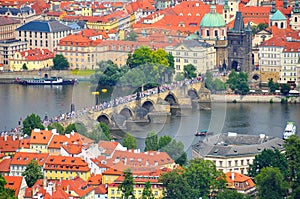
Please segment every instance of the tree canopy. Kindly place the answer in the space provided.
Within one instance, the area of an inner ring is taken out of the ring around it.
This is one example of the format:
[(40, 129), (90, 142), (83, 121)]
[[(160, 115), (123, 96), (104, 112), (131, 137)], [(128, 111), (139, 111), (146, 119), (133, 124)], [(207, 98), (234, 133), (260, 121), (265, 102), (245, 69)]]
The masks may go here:
[(280, 89), (281, 93), (284, 95), (288, 95), (290, 90), (291, 90), (291, 88), (289, 84), (281, 84)]
[(184, 165), (186, 163), (187, 159), (187, 155), (185, 151), (184, 150), (184, 144), (180, 141), (177, 142), (174, 138), (173, 140), (163, 147), (161, 149), (160, 147), (160, 151), (168, 153), (168, 154), (177, 164)]
[(15, 196), (15, 191), (11, 189), (7, 188), (5, 188), (5, 186), (7, 183), (7, 182), (4, 177), (0, 174), (0, 199), (18, 199)]
[(260, 170), (266, 167), (275, 167), (279, 168), (286, 180), (289, 174), (288, 167), (288, 163), (286, 158), (284, 154), (279, 151), (278, 149), (274, 150), (268, 149), (264, 149), (261, 154), (256, 155), (254, 161), (253, 159), (253, 164), (250, 164), (249, 167), (249, 176), (254, 177), (256, 177), (260, 172)]
[(54, 122), (54, 123), (48, 125), (48, 127), (47, 127), (49, 130), (56, 129), (59, 134), (64, 135), (65, 133), (64, 127), (59, 123), (58, 122)]
[(126, 169), (123, 174), (124, 176), (124, 181), (119, 185), (118, 190), (122, 191), (122, 198), (127, 199), (132, 198), (130, 197), (134, 197), (134, 192), (133, 194), (134, 186), (134, 180), (132, 175), (132, 171), (130, 169)]
[(36, 129), (35, 128), (39, 129), (44, 130), (45, 128), (42, 123), (40, 116), (37, 115), (33, 113), (32, 114), (26, 117), (23, 121), (23, 133), (28, 135), (29, 137), (31, 134), (32, 130)]
[(123, 139), (122, 145), (125, 147), (127, 147), (127, 149), (137, 149), (137, 142), (136, 138), (131, 135), (130, 133), (126, 133), (125, 137)]
[(184, 65), (184, 72), (185, 78), (190, 79), (195, 78), (197, 75), (196, 71), (196, 67), (192, 64), (187, 64), (189, 65)]
[(229, 84), (230, 89), (236, 93), (237, 94), (245, 95), (249, 93), (249, 90), (248, 77), (247, 73), (241, 72), (238, 73), (233, 70), (232, 70), (228, 77), (227, 84)]
[(149, 181), (145, 183), (145, 186), (142, 193), (142, 199), (155, 199), (154, 194), (153, 194), (150, 181)]
[(136, 41), (138, 37), (137, 33), (136, 32), (132, 30), (133, 31), (131, 31), (126, 35), (125, 40), (128, 41)]
[(172, 140), (173, 139), (169, 136), (165, 135), (166, 136), (161, 136), (159, 139), (159, 149), (160, 149), (168, 145)]
[(157, 151), (159, 146), (158, 145), (158, 136), (156, 132), (153, 131), (148, 133), (146, 138), (145, 141), (145, 147), (144, 151), (148, 151), (150, 150)]
[(85, 136), (87, 136), (93, 140), (95, 140), (97, 142), (101, 140), (105, 140), (110, 141), (113, 139), (111, 135), (109, 127), (103, 122), (100, 122), (91, 132), (87, 133), (87, 135)]
[(57, 70), (61, 70), (68, 69), (70, 64), (69, 63), (67, 59), (62, 55), (57, 54), (53, 59), (53, 65), (52, 69)]
[(227, 88), (226, 87), (225, 83), (221, 80), (217, 78), (214, 80), (213, 81), (213, 76), (212, 72), (208, 71), (207, 71), (205, 75), (205, 84), (206, 88), (210, 90), (211, 91), (223, 91)]
[(67, 134), (71, 133), (73, 131), (83, 135), (86, 135), (87, 134), (87, 130), (84, 124), (80, 123), (76, 123), (78, 122), (70, 124), (66, 127), (66, 128), (64, 133)]
[(281, 199), (285, 196), (287, 195), (288, 187), (288, 183), (285, 181), (283, 176), (278, 168), (268, 167), (266, 167), (261, 170), (261, 172), (255, 177), (255, 181), (257, 186), (259, 199)]
[(22, 176), (24, 176), (28, 187), (32, 187), (38, 179), (43, 179), (44, 177), (43, 173), (40, 166), (39, 166), (37, 161), (35, 160), (31, 160), (27, 166), (25, 170), (22, 174)]
[(164, 198), (170, 199), (173, 198), (208, 198), (211, 190), (221, 190), (225, 189), (225, 181), (220, 171), (217, 171), (216, 167), (213, 162), (206, 160), (200, 159), (196, 158), (198, 159), (193, 159), (189, 161), (186, 167), (182, 170), (175, 170), (162, 174), (159, 180), (163, 183), (164, 188), (165, 186), (164, 194)]
[(273, 80), (273, 78), (270, 78), (268, 82), (268, 86), (270, 90), (270, 93), (274, 94), (276, 90), (280, 89), (279, 88), (279, 85), (276, 81), (276, 84)]

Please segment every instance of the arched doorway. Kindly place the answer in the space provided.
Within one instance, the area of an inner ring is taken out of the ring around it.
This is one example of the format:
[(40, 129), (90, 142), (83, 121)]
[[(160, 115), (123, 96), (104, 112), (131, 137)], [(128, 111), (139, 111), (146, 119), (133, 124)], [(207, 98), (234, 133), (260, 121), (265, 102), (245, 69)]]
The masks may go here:
[(233, 60), (235, 61), (232, 61), (231, 65), (231, 69), (235, 70), (236, 71), (240, 71), (240, 69), (237, 61)]

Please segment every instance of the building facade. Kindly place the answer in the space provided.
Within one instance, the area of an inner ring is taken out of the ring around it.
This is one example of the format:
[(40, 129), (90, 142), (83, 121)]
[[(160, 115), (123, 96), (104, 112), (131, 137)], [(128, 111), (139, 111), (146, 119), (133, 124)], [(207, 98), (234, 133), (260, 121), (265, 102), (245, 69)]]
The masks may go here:
[(59, 40), (68, 35), (72, 32), (71, 28), (57, 21), (53, 20), (54, 21), (48, 21), (36, 20), (25, 24), (16, 29), (16, 37), (18, 40), (27, 42), (28, 48), (32, 49), (37, 48), (46, 48), (50, 50), (52, 52), (57, 50), (57, 47)]
[(167, 47), (164, 49), (175, 57), (174, 58), (175, 73), (183, 73), (184, 71), (184, 66), (189, 64), (193, 64), (196, 68), (197, 75), (198, 74), (203, 74), (208, 70), (214, 69), (216, 66), (216, 50), (215, 50), (213, 45), (210, 44), (205, 42), (201, 42), (197, 40), (184, 40), (183, 42), (175, 46)]
[(12, 71), (18, 71), (23, 70), (23, 66), (26, 66), (25, 70), (31, 70), (48, 69), (53, 66), (53, 62), (54, 54), (47, 49), (39, 49), (38, 48), (34, 49), (20, 52), (16, 52), (13, 57), (14, 58), (9, 59), (9, 69)]
[(247, 174), (248, 172), (249, 164), (252, 164), (254, 159), (256, 155), (260, 154), (264, 149), (270, 149), (272, 150), (277, 149), (281, 151), (285, 150), (283, 146), (284, 142), (282, 139), (276, 137), (266, 136), (264, 134), (258, 135), (248, 135), (233, 133), (221, 133), (223, 134), (214, 135), (202, 142), (200, 142), (192, 146), (192, 153), (193, 157), (203, 158), (203, 159), (211, 161), (215, 163), (217, 169), (225, 173), (234, 171), (235, 172), (243, 174)]
[(235, 20), (233, 29), (228, 30), (227, 37), (228, 35), (228, 67), (237, 71), (249, 72), (252, 71), (252, 65), (253, 67), (252, 58), (252, 31), (249, 23), (245, 29), (244, 24), (243, 18), (241, 12), (237, 12)]
[(15, 39), (15, 29), (20, 25), (20, 21), (12, 18), (6, 17), (0, 17), (0, 41), (5, 40), (10, 40)]
[(23, 51), (27, 50), (27, 42), (23, 41), (15, 40), (2, 40), (4, 41), (0, 41), (0, 64), (3, 64), (3, 70), (9, 70), (9, 59), (13, 57), (16, 52)]

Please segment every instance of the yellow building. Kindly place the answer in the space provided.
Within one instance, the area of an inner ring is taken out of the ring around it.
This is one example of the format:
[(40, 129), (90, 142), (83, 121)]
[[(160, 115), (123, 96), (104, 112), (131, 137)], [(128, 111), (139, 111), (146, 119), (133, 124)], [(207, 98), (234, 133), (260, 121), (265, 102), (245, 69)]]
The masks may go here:
[(20, 52), (16, 52), (13, 57), (14, 58), (9, 59), (9, 67), (11, 71), (19, 71), (25, 69), (22, 67), (26, 65), (27, 70), (31, 70), (48, 69), (53, 66), (53, 62), (54, 54), (47, 49), (43, 49), (35, 48), (37, 49), (33, 49)]
[(122, 172), (112, 168), (111, 168), (106, 171), (102, 173), (102, 184), (110, 184), (112, 183), (124, 173)]
[(132, 18), (131, 15), (128, 14), (123, 11), (117, 11), (115, 12), (110, 14), (110, 15), (94, 17), (89, 18), (86, 24), (89, 29), (105, 30), (107, 31), (113, 29), (123, 30), (127, 28), (129, 28)]
[(96, 46), (103, 41), (99, 39), (93, 40), (81, 33), (82, 34), (78, 34), (70, 35), (60, 40), (57, 53), (63, 55), (67, 59), (70, 64), (70, 69), (95, 69), (96, 65)]
[(73, 178), (79, 177), (84, 180), (87, 181), (87, 180), (90, 176), (90, 169), (85, 161), (78, 157), (59, 156), (55, 155), (50, 155), (45, 164), (44, 169), (44, 175), (46, 179), (59, 180), (64, 180), (75, 179)]
[(83, 7), (81, 10), (81, 15), (84, 16), (93, 16), (93, 13), (92, 8), (88, 7)]
[[(155, 199), (163, 198), (163, 188), (162, 183), (159, 182), (158, 179), (160, 175), (160, 172), (144, 172), (142, 173), (135, 173), (133, 174), (134, 182), (134, 191), (133, 189), (134, 198), (139, 199), (143, 198), (142, 197), (142, 193), (145, 186), (146, 182), (150, 181), (152, 192), (153, 194)], [(118, 187), (124, 180), (124, 176), (120, 176), (113, 182), (115, 183), (108, 184), (108, 198), (122, 198), (122, 191), (119, 190)]]
[(52, 138), (56, 133), (56, 129), (50, 130), (46, 130), (34, 129), (31, 134), (30, 141), (30, 148), (31, 150), (35, 150), (36, 152), (47, 153), (48, 153), (48, 146)]

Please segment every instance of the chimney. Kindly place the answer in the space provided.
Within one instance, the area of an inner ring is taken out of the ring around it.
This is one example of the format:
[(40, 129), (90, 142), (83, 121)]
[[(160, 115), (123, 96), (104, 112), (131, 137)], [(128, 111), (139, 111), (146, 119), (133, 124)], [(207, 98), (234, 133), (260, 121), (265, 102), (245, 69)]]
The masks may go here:
[(231, 178), (234, 182), (235, 176), (234, 172), (233, 171), (231, 174)]
[(7, 135), (4, 135), (4, 141), (7, 141)]

